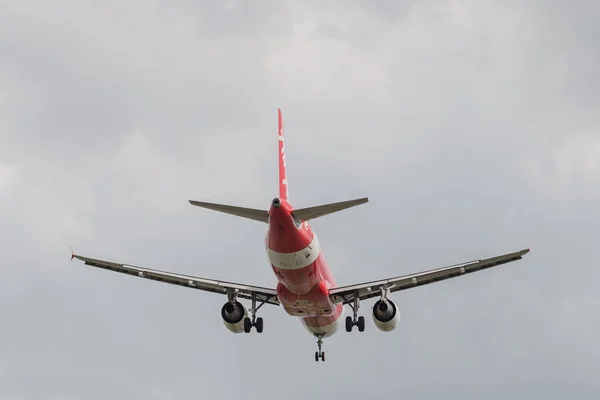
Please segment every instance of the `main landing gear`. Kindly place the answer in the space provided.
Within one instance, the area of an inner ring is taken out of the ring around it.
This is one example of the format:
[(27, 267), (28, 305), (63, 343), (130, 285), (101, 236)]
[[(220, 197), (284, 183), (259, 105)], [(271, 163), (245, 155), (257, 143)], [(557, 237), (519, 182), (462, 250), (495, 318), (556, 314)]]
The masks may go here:
[(358, 327), (359, 332), (363, 332), (365, 328), (365, 321), (364, 316), (357, 316), (359, 307), (359, 302), (358, 295), (356, 292), (353, 297), (354, 297), (353, 302), (349, 304), (353, 311), (353, 317), (347, 316), (345, 321), (346, 331), (351, 332), (354, 325)]
[(244, 333), (248, 333), (252, 330), (252, 326), (256, 328), (257, 333), (262, 333), (263, 331), (263, 321), (262, 317), (260, 317), (256, 318), (254, 315), (252, 318), (246, 317), (244, 319)]
[(322, 351), (323, 337), (323, 335), (314, 335), (317, 337), (318, 341), (317, 340), (318, 347), (318, 351), (315, 352), (315, 361), (317, 362), (319, 361), (319, 357), (324, 363), (325, 359), (325, 353), (326, 352)]
[(256, 311), (267, 301), (262, 301), (257, 308), (256, 302), (257, 304), (256, 294), (252, 293), (251, 317), (244, 317), (244, 333), (248, 333), (252, 330), (252, 326), (256, 328), (257, 333), (263, 333), (263, 317), (256, 317)]

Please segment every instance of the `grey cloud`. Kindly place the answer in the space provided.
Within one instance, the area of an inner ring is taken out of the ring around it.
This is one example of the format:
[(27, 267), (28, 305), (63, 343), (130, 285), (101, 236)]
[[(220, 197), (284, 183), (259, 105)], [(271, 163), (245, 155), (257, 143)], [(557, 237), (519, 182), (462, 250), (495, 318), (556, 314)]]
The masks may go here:
[[(250, 397), (270, 398), (339, 397), (389, 396), (393, 391), (419, 398), (593, 398), (598, 389), (597, 294), (598, 180), (598, 152), (596, 11), (595, 2), (396, 2), (377, 5), (359, 2), (249, 3), (132, 1), (67, 3), (5, 2), (0, 7), (0, 203), (2, 348), (0, 392), (4, 397), (41, 398), (64, 395), (86, 398)], [(263, 208), (276, 193), (276, 107), (283, 108), (291, 199), (298, 207), (368, 195), (371, 203), (313, 222), (339, 284), (397, 275), (531, 246), (532, 252), (523, 261), (479, 274), (396, 294), (403, 318), (395, 332), (383, 335), (370, 322), (370, 302), (360, 309), (369, 320), (366, 333), (341, 333), (326, 341), (327, 363), (314, 365), (314, 341), (295, 320), (276, 308), (262, 308), (266, 331), (261, 335), (230, 335), (218, 317), (223, 298), (95, 270), (67, 260), (71, 243), (79, 253), (201, 276), (269, 286), (275, 282), (263, 252), (263, 225), (193, 208), (187, 202), (190, 197)]]

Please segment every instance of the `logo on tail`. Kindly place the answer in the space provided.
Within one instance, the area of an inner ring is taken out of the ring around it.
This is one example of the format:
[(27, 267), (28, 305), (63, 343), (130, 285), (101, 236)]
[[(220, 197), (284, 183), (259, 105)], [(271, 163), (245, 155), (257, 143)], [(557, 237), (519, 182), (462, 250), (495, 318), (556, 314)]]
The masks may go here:
[(278, 107), (278, 127), (279, 149), (279, 197), (283, 200), (288, 200), (288, 184), (286, 168), (285, 146), (284, 142), (283, 129), (282, 114), (280, 109)]

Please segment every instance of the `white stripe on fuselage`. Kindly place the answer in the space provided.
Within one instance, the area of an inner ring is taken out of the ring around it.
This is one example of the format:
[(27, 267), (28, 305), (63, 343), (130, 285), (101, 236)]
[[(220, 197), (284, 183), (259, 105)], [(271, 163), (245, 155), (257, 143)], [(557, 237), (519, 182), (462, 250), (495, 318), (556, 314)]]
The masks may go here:
[(320, 253), (320, 245), (316, 235), (313, 234), (313, 239), (307, 247), (297, 252), (291, 253), (280, 253), (267, 248), (268, 257), (272, 265), (277, 268), (289, 270), (292, 270), (304, 268), (315, 262)]

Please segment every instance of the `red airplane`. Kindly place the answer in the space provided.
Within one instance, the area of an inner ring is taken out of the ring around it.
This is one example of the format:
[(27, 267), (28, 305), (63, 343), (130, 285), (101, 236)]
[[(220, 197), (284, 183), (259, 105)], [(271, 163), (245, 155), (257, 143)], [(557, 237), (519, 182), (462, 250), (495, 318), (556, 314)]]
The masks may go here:
[[(71, 259), (76, 258), (91, 266), (115, 271), (153, 280), (226, 295), (228, 299), (221, 309), (221, 316), (226, 328), (235, 333), (249, 333), (253, 326), (259, 334), (263, 331), (263, 318), (255, 316), (263, 304), (281, 306), (290, 315), (299, 318), (302, 323), (317, 340), (318, 349), (315, 353), (315, 361), (325, 360), (325, 353), (322, 349), (323, 339), (334, 334), (343, 318), (343, 305), (349, 305), (354, 314), (345, 318), (345, 330), (350, 333), (355, 325), (361, 333), (365, 328), (365, 318), (358, 315), (360, 301), (376, 297), (380, 298), (373, 304), (372, 315), (375, 326), (382, 331), (392, 331), (397, 325), (400, 315), (396, 305), (389, 297), (390, 293), (416, 287), (478, 271), (522, 259), (529, 249), (481, 260), (477, 260), (403, 276), (339, 287), (327, 263), (319, 242), (307, 221), (368, 202), (368, 198), (364, 198), (312, 207), (296, 209), (289, 203), (282, 118), (281, 112), (278, 108), (279, 168), (279, 197), (273, 199), (268, 211), (234, 206), (196, 201), (189, 201), (192, 205), (262, 222), (267, 224), (265, 246), (268, 258), (278, 283), (274, 289), (208, 279), (100, 260), (73, 254)], [(241, 303), (240, 299), (249, 300), (251, 305), (249, 309)]]

